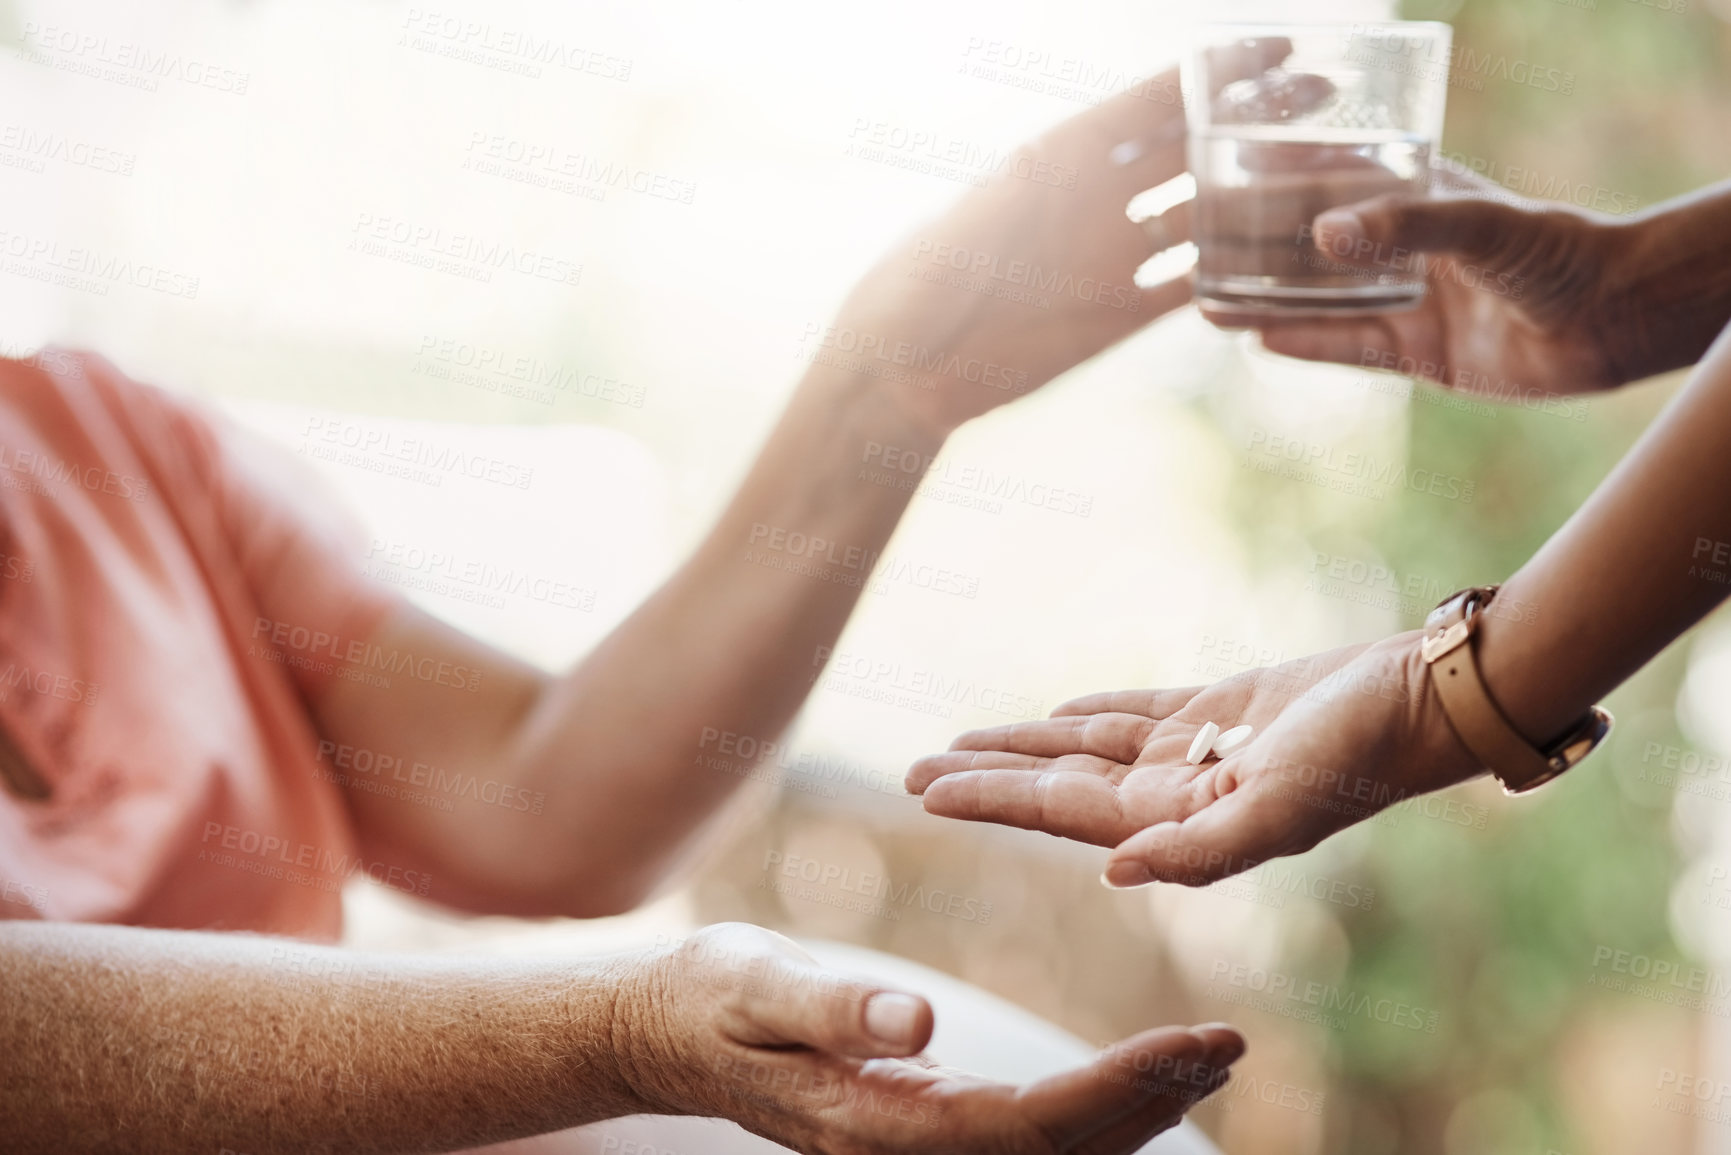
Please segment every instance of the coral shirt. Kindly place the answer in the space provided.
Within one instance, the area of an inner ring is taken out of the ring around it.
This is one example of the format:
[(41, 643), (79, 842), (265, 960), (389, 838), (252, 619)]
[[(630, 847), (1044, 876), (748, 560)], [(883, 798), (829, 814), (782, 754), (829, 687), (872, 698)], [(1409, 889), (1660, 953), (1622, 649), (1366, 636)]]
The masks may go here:
[(340, 791), (321, 770), (309, 702), (326, 688), (330, 664), (294, 664), (295, 653), (272, 640), (305, 630), (342, 639), (365, 639), (397, 601), (358, 572), (359, 532), (293, 456), (260, 442), (176, 397), (132, 381), (100, 357), (49, 348), (26, 361), (0, 360), (0, 916), (255, 931), (331, 940), (341, 931), (341, 884), (365, 866)]

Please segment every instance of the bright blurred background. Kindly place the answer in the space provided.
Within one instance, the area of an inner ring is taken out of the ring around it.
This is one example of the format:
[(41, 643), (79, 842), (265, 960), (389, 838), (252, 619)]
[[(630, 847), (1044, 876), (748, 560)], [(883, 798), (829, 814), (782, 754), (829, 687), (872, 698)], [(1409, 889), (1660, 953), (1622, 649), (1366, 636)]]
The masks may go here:
[[(1087, 517), (1011, 501), (994, 510), (919, 498), (886, 555), (959, 573), (961, 594), (887, 576), (865, 596), (840, 649), (1000, 692), (890, 706), (858, 696), (870, 684), (826, 681), (691, 883), (629, 918), (573, 927), (457, 919), (366, 889), (350, 895), (352, 943), (391, 948), (569, 949), (730, 919), (874, 947), (926, 963), (1001, 994), (1098, 1044), (1155, 1023), (1228, 1018), (1253, 1039), (1235, 1087), (1195, 1116), (1231, 1155), (1610, 1155), (1731, 1150), (1731, 632), (1711, 621), (1614, 696), (1619, 727), (1606, 752), (1537, 797), (1512, 804), (1482, 786), (1359, 828), (1303, 857), (1206, 891), (1107, 892), (1095, 882), (1104, 853), (1031, 834), (930, 820), (896, 785), (909, 759), (1008, 716), (980, 706), (1128, 686), (1187, 684), (1412, 626), (1442, 592), (1504, 577), (1562, 522), (1674, 390), (1676, 378), (1580, 404), (1455, 408), (1395, 377), (1280, 362), (1182, 312), (954, 439), (946, 459), (1087, 496)], [(1291, 16), (1290, 5), (895, 0), (847, 7), (776, 0), (663, 0), (659, 3), (21, 3), (0, 4), (2, 352), (15, 355), (50, 341), (99, 349), (135, 376), (206, 395), (311, 459), (368, 520), (378, 571), (430, 609), (551, 668), (577, 657), (651, 589), (707, 527), (797, 379), (815, 327), (878, 253), (985, 173), (967, 163), (923, 172), (888, 159), (930, 150), (989, 156), (1174, 60), (1191, 19)], [(1731, 164), (1731, 1), (1467, 0), (1460, 3), (1306, 3), (1305, 16), (1444, 18), (1485, 69), (1452, 86), (1444, 151), (1519, 191), (1628, 212), (1725, 176)], [(443, 439), (535, 471), (527, 490), (452, 479), (436, 488), (314, 458), (309, 429), (348, 427)], [(1470, 485), (1470, 503), (1399, 488), (1353, 495), (1260, 472), (1257, 436), (1280, 436), (1436, 471)], [(365, 241), (381, 221), (532, 251), (554, 276), (427, 269), (417, 246)], [(885, 877), (941, 900), (854, 911), (841, 891), (780, 894), (778, 866), (796, 858)], [(441, 581), (433, 553), (554, 579), (576, 593), (561, 606)], [(512, 398), (481, 352), (556, 365), (570, 389)], [(523, 73), (500, 44), (527, 34), (582, 49), (587, 67)], [(556, 186), (510, 158), (536, 148), (593, 176)], [(445, 21), (484, 22), (491, 47), (460, 50)], [(142, 284), (88, 274), (119, 260), (162, 271)], [(933, 143), (877, 154), (860, 145), (882, 134)], [(1566, 92), (1516, 82), (1532, 70), (1569, 77)]]

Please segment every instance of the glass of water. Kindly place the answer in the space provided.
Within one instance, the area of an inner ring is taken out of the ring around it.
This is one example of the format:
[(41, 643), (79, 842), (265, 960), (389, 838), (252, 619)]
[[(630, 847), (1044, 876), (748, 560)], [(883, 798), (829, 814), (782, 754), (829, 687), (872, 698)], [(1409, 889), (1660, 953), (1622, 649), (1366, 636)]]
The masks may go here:
[[(1349, 24), (1209, 24), (1201, 27), (1183, 65), (1190, 166), (1197, 185), (1191, 223), (1198, 251), (1196, 296), (1203, 303), (1230, 312), (1292, 316), (1390, 313), (1416, 307), (1426, 293), (1422, 260), (1410, 251), (1342, 241), (1337, 251), (1317, 247), (1311, 222), (1325, 210), (1389, 193), (1427, 195), (1432, 154), (1440, 147), (1450, 63), (1451, 28), (1435, 21)], [(1242, 61), (1271, 58), (1270, 44), (1291, 50), (1278, 64), (1245, 77)]]

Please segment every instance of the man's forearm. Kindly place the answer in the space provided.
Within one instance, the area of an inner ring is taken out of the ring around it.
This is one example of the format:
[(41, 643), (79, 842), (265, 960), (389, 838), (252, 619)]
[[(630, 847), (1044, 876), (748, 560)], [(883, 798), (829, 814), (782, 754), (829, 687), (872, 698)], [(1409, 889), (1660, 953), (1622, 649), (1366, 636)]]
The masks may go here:
[(558, 868), (618, 892), (602, 907), (628, 908), (659, 880), (690, 836), (743, 781), (763, 743), (776, 740), (811, 690), (826, 648), (837, 639), (926, 467), (943, 442), (942, 434), (907, 416), (872, 380), (819, 369), (808, 376), (736, 495), (701, 546), (676, 574), (570, 674), (549, 686), (523, 725), (517, 748), (524, 781), (545, 794), (565, 850), (584, 859)]
[(451, 1151), (640, 1111), (619, 1077), (613, 1050), (613, 1004), (628, 965), (621, 959), (563, 963), (383, 958), (258, 937), (47, 923), (0, 922), (0, 1079), (0, 1134), (15, 1151), (248, 1152)]
[(1726, 597), (1731, 544), (1731, 330), (1726, 330), (1680, 394), (1576, 515), (1505, 585), (1498, 600), (1521, 611), (1488, 614), (1478, 644), (1485, 683), (1514, 726), (1536, 744), (1548, 743)]

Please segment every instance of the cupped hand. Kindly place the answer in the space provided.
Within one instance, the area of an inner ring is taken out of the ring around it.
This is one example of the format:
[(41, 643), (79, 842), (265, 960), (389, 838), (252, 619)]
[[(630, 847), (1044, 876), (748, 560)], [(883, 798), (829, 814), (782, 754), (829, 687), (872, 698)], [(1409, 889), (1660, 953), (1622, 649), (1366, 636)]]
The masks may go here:
[[(1144, 227), (1127, 218), (1130, 199), (1186, 170), (1186, 130), (1178, 74), (1175, 69), (1142, 82), (1011, 152), (986, 183), (896, 246), (850, 293), (826, 338), (841, 365), (858, 366), (895, 387), (899, 397), (940, 433), (1032, 390), (1191, 299), (1189, 279), (1182, 274), (1146, 290), (1136, 287), (1136, 272), (1157, 251)], [(1214, 74), (1220, 84), (1264, 75), (1291, 52), (1286, 40), (1250, 40), (1221, 51)], [(1167, 247), (1190, 239), (1188, 211), (1169, 212), (1160, 233)], [(1278, 94), (1287, 101), (1321, 100), (1315, 86), (1297, 85)]]
[[(947, 753), (922, 758), (909, 770), (906, 785), (933, 815), (1028, 828), (1113, 849), (1103, 878), (1116, 887), (1160, 880), (1199, 886), (1251, 868), (1266, 860), (1308, 850), (1328, 835), (1405, 799), (1471, 778), (1482, 771), (1457, 740), (1428, 685), (1419, 654), (1420, 634), (1413, 631), (1372, 645), (1347, 647), (1275, 667), (1249, 671), (1205, 687), (1101, 693), (1064, 704), (1049, 719), (964, 733)], [(1222, 758), (1191, 764), (1186, 758), (1195, 735), (1210, 720), (1223, 730), (1247, 724), (1256, 728), (1251, 741)]]
[(833, 974), (784, 936), (744, 924), (722, 924), (704, 930), (644, 964), (639, 981), (623, 994), (621, 1066), (648, 1113), (725, 1117), (764, 1137), (810, 1155), (1057, 1155), (1126, 1155), (1178, 1122), (1193, 1103), (1225, 1083), (1230, 1065), (1245, 1051), (1243, 1038), (1224, 1024), (1148, 1031), (1108, 1048), (1092, 1064), (1019, 1088), (940, 1067), (921, 1055), (934, 1027), (931, 1009), (922, 998)]
[(1638, 350), (1646, 346), (1641, 303), (1629, 300), (1625, 266), (1631, 259), (1638, 232), (1623, 221), (1567, 206), (1523, 199), (1454, 165), (1434, 167), (1431, 197), (1386, 194), (1317, 215), (1310, 233), (1319, 258), (1370, 272), (1404, 274), (1423, 268), (1428, 289), (1422, 303), (1411, 311), (1366, 317), (1272, 319), (1226, 308), (1206, 307), (1203, 315), (1220, 326), (1257, 328), (1266, 349), (1292, 357), (1395, 370), (1467, 393), (1534, 406), (1546, 397), (1613, 388), (1645, 374)]

